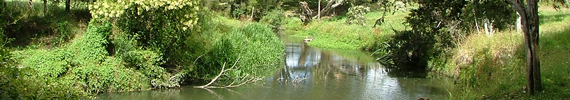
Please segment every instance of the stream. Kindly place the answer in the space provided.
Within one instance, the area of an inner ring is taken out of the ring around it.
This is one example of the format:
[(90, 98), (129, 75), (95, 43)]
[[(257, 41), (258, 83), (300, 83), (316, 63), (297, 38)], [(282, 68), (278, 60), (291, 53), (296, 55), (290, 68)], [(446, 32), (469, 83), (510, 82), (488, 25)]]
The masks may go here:
[(443, 78), (424, 78), (406, 77), (409, 76), (417, 76), (414, 73), (393, 71), (386, 68), (374, 60), (369, 53), (363, 52), (356, 50), (325, 50), (308, 46), (301, 38), (282, 38), (286, 45), (286, 49), (285, 64), (283, 68), (266, 77), (266, 78), (255, 83), (243, 85), (235, 88), (219, 89), (197, 89), (190, 86), (185, 86), (175, 89), (162, 89), (147, 91), (116, 93), (106, 93), (97, 95), (97, 99), (110, 100), (216, 100), (220, 99), (241, 100), (245, 99), (266, 100), (416, 100), (420, 98), (428, 98), (434, 100), (449, 99), (449, 91), (453, 87), (453, 83), (449, 79)]

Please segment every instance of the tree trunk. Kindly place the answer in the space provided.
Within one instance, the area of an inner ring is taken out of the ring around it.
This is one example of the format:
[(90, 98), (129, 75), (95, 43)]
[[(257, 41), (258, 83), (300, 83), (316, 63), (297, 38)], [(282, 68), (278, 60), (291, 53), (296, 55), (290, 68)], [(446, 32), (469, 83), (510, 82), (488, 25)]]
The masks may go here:
[(47, 0), (43, 0), (43, 4), (44, 8), (43, 6), (44, 10), (43, 8), (44, 12), (43, 10), (44, 16), (47, 15)]
[(537, 0), (526, 0), (526, 6), (524, 5), (522, 0), (508, 0), (512, 7), (520, 14), (523, 28), (526, 48), (527, 56), (527, 60), (526, 64), (527, 70), (527, 88), (530, 94), (534, 95), (535, 91), (542, 91), (542, 85), (540, 71), (540, 63), (538, 54), (539, 50), (539, 24), (538, 9)]
[(530, 23), (527, 23), (530, 30), (528, 30), (529, 37), (531, 40), (531, 44), (528, 46), (532, 46), (529, 49), (532, 55), (531, 56), (533, 72), (533, 79), (535, 91), (541, 91), (542, 89), (542, 85), (540, 69), (539, 50), (539, 24), (538, 7), (537, 0), (527, 0), (528, 8), (527, 7), (528, 16), (531, 18), (527, 19)]
[(321, 21), (321, 10), (320, 12), (321, 8), (321, 0), (319, 0), (318, 3), (318, 21)]
[(341, 1), (335, 0), (330, 0), (325, 7), (326, 8), (320, 9), (319, 8), (320, 12), (320, 15), (317, 16), (320, 16), (325, 15), (329, 13), (330, 11), (339, 6), (343, 4), (342, 3), (345, 1), (343, 0), (339, 0)]
[(331, 10), (332, 10), (337, 7), (343, 4), (344, 0), (330, 0), (327, 4), (323, 9), (320, 9), (320, 1), (319, 4), (318, 14), (315, 15), (309, 7), (307, 3), (303, 1), (299, 2), (302, 14), (300, 16), (301, 20), (306, 24), (312, 21), (312, 19), (317, 19), (317, 17), (322, 17), (320, 16), (328, 14)]
[(65, 5), (66, 9), (65, 7), (66, 12), (69, 12), (70, 11), (71, 1), (70, 0), (66, 0), (66, 7)]

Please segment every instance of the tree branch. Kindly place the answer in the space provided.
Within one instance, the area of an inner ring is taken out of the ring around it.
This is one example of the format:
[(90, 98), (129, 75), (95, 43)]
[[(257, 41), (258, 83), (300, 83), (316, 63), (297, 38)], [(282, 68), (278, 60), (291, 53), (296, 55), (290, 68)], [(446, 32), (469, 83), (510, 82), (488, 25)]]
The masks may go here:
[(196, 65), (195, 64), (199, 58), (200, 58), (206, 54), (203, 54), (201, 55), (195, 59), (195, 60), (192, 65)]
[(234, 63), (231, 68), (227, 69), (225, 69), (226, 63), (224, 63), (221, 70), (219, 74), (211, 80), (208, 84), (200, 86), (194, 86), (194, 88), (203, 88), (207, 89), (208, 88), (227, 88), (238, 87), (245, 84), (254, 82), (262, 79), (263, 77), (262, 78), (258, 78), (252, 77), (248, 74), (245, 76), (240, 80), (241, 82), (240, 84), (234, 85), (235, 81), (229, 84), (230, 85), (222, 86), (211, 86), (214, 82), (218, 80), (220, 76), (224, 75), (225, 73), (229, 71), (237, 69), (235, 67), (235, 66), (240, 59), (239, 57)]
[(320, 16), (328, 14), (331, 10), (343, 4), (344, 0), (336, 1), (338, 0), (330, 0), (325, 7), (326, 8), (321, 9), (323, 10), (319, 9), (321, 13), (319, 14), (322, 14), (318, 16)]
[(526, 14), (526, 10), (525, 10), (526, 8), (522, 2), (522, 0), (506, 0), (508, 4), (509, 3), (511, 6), (511, 7), (515, 9), (521, 16), (525, 16)]

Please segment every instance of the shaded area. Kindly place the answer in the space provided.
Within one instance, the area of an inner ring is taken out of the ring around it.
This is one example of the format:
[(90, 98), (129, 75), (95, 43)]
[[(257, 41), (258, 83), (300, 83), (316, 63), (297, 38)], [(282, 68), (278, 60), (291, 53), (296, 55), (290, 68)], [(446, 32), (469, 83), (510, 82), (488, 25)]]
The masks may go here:
[(28, 2), (20, 1), (11, 1), (7, 2), (8, 8), (7, 6), (8, 12), (7, 17), (3, 19), (9, 21), (9, 24), (6, 26), (5, 31), (8, 38), (14, 39), (9, 46), (14, 47), (24, 47), (30, 45), (45, 45), (49, 47), (59, 45), (68, 41), (72, 39), (75, 36), (73, 35), (84, 31), (78, 31), (87, 29), (87, 23), (91, 20), (91, 15), (87, 7), (81, 7), (75, 8), (68, 12), (54, 4), (49, 4), (47, 13), (44, 14), (44, 10), (43, 3), (35, 3), (33, 8), (28, 6)]
[(565, 20), (563, 19), (567, 17), (565, 16), (570, 16), (570, 13), (564, 13), (548, 14), (540, 14), (540, 11), (539, 13), (539, 23), (544, 23), (559, 22)]

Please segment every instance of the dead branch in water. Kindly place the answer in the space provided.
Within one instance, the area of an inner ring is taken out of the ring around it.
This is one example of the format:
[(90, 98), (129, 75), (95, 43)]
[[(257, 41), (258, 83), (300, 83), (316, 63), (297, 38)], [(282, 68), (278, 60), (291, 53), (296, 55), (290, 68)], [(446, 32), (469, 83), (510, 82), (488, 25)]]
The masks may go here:
[(230, 85), (222, 86), (211, 86), (211, 84), (212, 84), (219, 79), (220, 76), (224, 75), (227, 71), (236, 70), (235, 67), (235, 66), (240, 59), (239, 57), (229, 69), (225, 69), (226, 63), (224, 63), (221, 70), (219, 74), (211, 80), (208, 84), (200, 86), (194, 86), (194, 88), (228, 88), (237, 87), (243, 85), (247, 83), (251, 83), (263, 79), (261, 78), (250, 77), (249, 74), (248, 74), (241, 79), (241, 83), (239, 84), (234, 85), (235, 81), (229, 84)]

